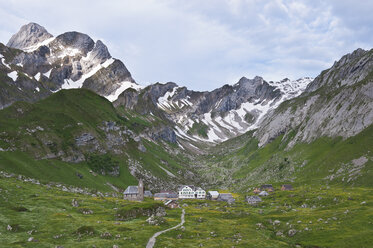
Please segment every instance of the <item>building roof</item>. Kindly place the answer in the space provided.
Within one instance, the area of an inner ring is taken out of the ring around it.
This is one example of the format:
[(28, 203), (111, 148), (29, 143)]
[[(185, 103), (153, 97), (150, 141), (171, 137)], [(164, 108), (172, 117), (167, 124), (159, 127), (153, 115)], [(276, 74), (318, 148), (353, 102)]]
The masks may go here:
[(268, 192), (264, 191), (262, 191), (258, 194), (261, 196), (268, 196), (269, 195)]
[(168, 198), (166, 197), (170, 194), (166, 193), (155, 193), (154, 196), (154, 198)]
[(217, 191), (208, 191), (208, 193), (212, 196), (217, 196), (215, 197), (219, 196), (219, 192)]
[(184, 187), (188, 186), (189, 187), (194, 191), (195, 191), (195, 186), (193, 185), (182, 185), (178, 187), (178, 191), (181, 191)]
[(206, 191), (200, 187), (197, 187), (195, 190), (196, 191), (200, 191), (198, 190)]
[(128, 186), (124, 192), (123, 194), (138, 194), (138, 186)]
[(265, 185), (261, 185), (261, 188), (273, 188), (272, 184), (263, 184)]
[(251, 201), (251, 203), (256, 202), (261, 202), (262, 200), (260, 197), (255, 195), (256, 196), (250, 196), (246, 198), (246, 201), (250, 203)]
[(284, 187), (286, 189), (293, 189), (292, 185), (288, 184), (285, 184), (281, 186)]
[(144, 192), (144, 196), (152, 196), (154, 195), (150, 192), (152, 191), (147, 190), (145, 191)]
[(174, 203), (179, 204), (174, 200), (169, 200), (166, 202), (165, 203), (166, 206), (172, 203)]
[(168, 193), (166, 197), (169, 198), (178, 198), (179, 195), (174, 193), (170, 193), (169, 195)]
[(220, 195), (219, 193), (219, 198), (222, 199), (232, 199), (233, 198), (234, 199), (231, 193), (221, 193)]
[(231, 193), (223, 193), (219, 194), (219, 195), (217, 200), (229, 202), (227, 203), (231, 203), (235, 201), (235, 200)]

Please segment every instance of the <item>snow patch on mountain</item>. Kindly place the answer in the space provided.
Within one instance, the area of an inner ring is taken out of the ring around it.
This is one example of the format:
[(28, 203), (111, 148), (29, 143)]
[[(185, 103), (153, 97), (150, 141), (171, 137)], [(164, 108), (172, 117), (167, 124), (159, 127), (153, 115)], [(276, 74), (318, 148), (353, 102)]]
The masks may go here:
[(52, 70), (51, 68), (48, 72), (42, 74), (46, 77), (49, 78)]
[(0, 55), (1, 63), (9, 69), (11, 69), (11, 68), (5, 61), (5, 59), (3, 55), (1, 53)]
[(279, 89), (284, 95), (283, 101), (299, 96), (305, 90), (309, 83), (313, 81), (313, 78), (308, 77), (304, 77), (293, 81), (287, 78), (279, 82), (269, 82), (269, 84)]
[(33, 77), (38, 81), (39, 81), (41, 76), (41, 73), (39, 72)]
[(87, 73), (82, 75), (81, 78), (76, 81), (74, 81), (70, 79), (66, 79), (64, 80), (65, 82), (61, 87), (61, 89), (65, 89), (80, 88), (83, 86), (84, 81), (88, 78), (92, 76), (96, 73), (101, 69), (103, 68), (107, 68), (110, 65), (115, 61), (113, 58), (111, 58), (102, 63), (103, 64), (99, 64), (94, 67)]
[(175, 107), (174, 103), (172, 101), (168, 100), (173, 97), (177, 91), (177, 89), (180, 87), (175, 87), (171, 90), (173, 91), (167, 91), (164, 96), (160, 97), (159, 97), (157, 105), (160, 108), (164, 110), (168, 109), (172, 109), (170, 108)]
[(61, 53), (59, 53), (57, 57), (59, 58), (63, 58), (67, 56), (71, 56), (72, 57), (77, 55), (81, 53), (81, 51), (80, 50), (76, 48), (66, 47), (60, 46), (61, 51), (62, 49)]
[(12, 71), (14, 72), (11, 72), (7, 74), (9, 78), (10, 77), (13, 81), (16, 81), (18, 78), (18, 72), (16, 71)]
[[(313, 79), (307, 77), (292, 81), (286, 78), (279, 82), (269, 82), (268, 84), (275, 87), (274, 91), (281, 90), (281, 96), (271, 99), (262, 99), (262, 98), (241, 103), (236, 109), (232, 109), (224, 113), (219, 112), (212, 114), (214, 111), (218, 110), (224, 98), (217, 99), (215, 104), (213, 105), (213, 109), (206, 113), (196, 116), (192, 114), (193, 118), (183, 111), (176, 113), (175, 121), (177, 125), (177, 130), (176, 134), (181, 138), (187, 138), (191, 140), (197, 140), (206, 142), (217, 143), (224, 141), (230, 138), (258, 128), (259, 123), (268, 112), (275, 109), (284, 101), (300, 95), (305, 90), (307, 86)], [(188, 100), (191, 96), (187, 96), (187, 99), (181, 101), (183, 105), (179, 104), (180, 100), (172, 100), (172, 97), (176, 95), (178, 87), (174, 87), (171, 91), (166, 92), (164, 96), (160, 97), (157, 104), (160, 109), (170, 111), (176, 105), (181, 109), (185, 104), (190, 106), (194, 105)], [(207, 137), (201, 137), (196, 134), (190, 135), (188, 130), (192, 129), (195, 122), (200, 122), (208, 127), (206, 131)]]
[(124, 81), (120, 83), (122, 85), (116, 90), (111, 95), (105, 96), (108, 100), (112, 102), (118, 99), (119, 95), (123, 92), (129, 88), (132, 88), (136, 90), (137, 91), (141, 90), (144, 87), (135, 83), (127, 81)]
[(46, 46), (50, 44), (55, 38), (56, 37), (52, 37), (50, 38), (49, 38), (41, 42), (36, 44), (22, 49), (25, 53), (26, 52), (30, 53), (36, 50), (40, 47), (42, 46)]

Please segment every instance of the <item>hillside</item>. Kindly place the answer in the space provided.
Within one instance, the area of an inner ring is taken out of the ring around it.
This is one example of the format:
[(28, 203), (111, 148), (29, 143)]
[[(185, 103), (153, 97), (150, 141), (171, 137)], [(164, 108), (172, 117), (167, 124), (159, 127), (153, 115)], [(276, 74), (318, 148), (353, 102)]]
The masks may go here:
[(257, 183), (285, 182), (296, 182), (300, 184), (335, 184), (372, 186), (371, 178), (373, 171), (373, 159), (372, 155), (373, 147), (373, 83), (372, 79), (373, 67), (373, 62), (372, 50), (368, 51), (358, 49), (352, 53), (344, 56), (329, 69), (322, 72), (307, 88), (300, 96), (283, 102), (275, 109), (269, 112), (260, 122), (257, 129), (239, 137), (230, 140), (210, 149), (207, 156), (201, 156), (202, 170), (205, 176), (210, 178), (210, 182), (216, 185), (234, 186), (240, 190), (244, 190)]
[[(62, 90), (43, 100), (33, 104), (22, 102), (18, 102), (0, 112), (0, 145), (2, 152), (0, 152), (0, 168), (5, 171), (20, 174), (41, 180), (58, 182), (100, 190), (112, 191), (111, 187), (106, 184), (110, 183), (122, 189), (128, 185), (136, 183), (137, 178), (144, 178), (149, 188), (168, 188), (176, 183), (181, 183), (189, 178), (178, 176), (184, 174), (187, 158), (179, 155), (173, 144), (157, 139), (156, 132), (152, 132), (152, 128), (161, 127), (163, 122), (153, 117), (143, 117), (133, 113), (116, 110), (108, 100), (88, 90), (82, 89), (74, 89), (70, 90)], [(82, 180), (77, 174), (83, 175)], [(190, 175), (194, 174), (190, 171)]]

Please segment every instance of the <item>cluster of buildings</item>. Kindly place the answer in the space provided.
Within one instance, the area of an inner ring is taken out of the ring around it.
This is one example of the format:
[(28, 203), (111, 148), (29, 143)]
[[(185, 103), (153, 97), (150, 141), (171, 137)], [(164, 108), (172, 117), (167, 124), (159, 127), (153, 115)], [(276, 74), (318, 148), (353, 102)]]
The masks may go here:
[[(261, 200), (260, 196), (267, 196), (270, 194), (268, 193), (274, 192), (274, 189), (272, 185), (270, 184), (267, 184), (263, 185), (254, 189), (253, 192), (254, 194), (258, 194), (256, 195), (248, 196), (247, 195), (246, 200), (249, 204), (254, 205), (260, 202), (262, 202), (262, 198)], [(292, 185), (288, 184), (283, 184), (280, 189), (283, 191), (288, 191), (293, 190), (293, 189)]]
[[(204, 189), (190, 185), (183, 185), (178, 188), (178, 193), (173, 192), (169, 191), (163, 191), (159, 193), (155, 193), (154, 195), (149, 191), (144, 189), (144, 185), (142, 180), (140, 180), (138, 186), (128, 186), (124, 193), (124, 199), (134, 201), (143, 201), (145, 197), (152, 197), (156, 200), (164, 201), (165, 205), (171, 208), (179, 207), (177, 200), (182, 199), (204, 199), (220, 201), (224, 201), (230, 203), (236, 202), (231, 193), (220, 193), (217, 191), (210, 191), (206, 192)], [(262, 201), (261, 196), (266, 196), (270, 193), (275, 191), (271, 184), (265, 184), (258, 187), (253, 190), (254, 195), (246, 197), (246, 201), (250, 204), (254, 205)], [(293, 190), (293, 186), (289, 184), (285, 184), (281, 186), (281, 191)]]
[(142, 180), (140, 180), (138, 186), (128, 186), (124, 193), (123, 192), (124, 199), (134, 201), (143, 201), (145, 197), (152, 197), (156, 200), (164, 201), (166, 205), (172, 208), (178, 207), (176, 200), (183, 199), (206, 199), (211, 200), (224, 201), (232, 204), (235, 200), (231, 193), (220, 193), (217, 191), (206, 191), (200, 187), (196, 187), (192, 185), (183, 185), (178, 188), (178, 193), (173, 192), (169, 191), (162, 191), (153, 195), (150, 191), (144, 190), (144, 185)]

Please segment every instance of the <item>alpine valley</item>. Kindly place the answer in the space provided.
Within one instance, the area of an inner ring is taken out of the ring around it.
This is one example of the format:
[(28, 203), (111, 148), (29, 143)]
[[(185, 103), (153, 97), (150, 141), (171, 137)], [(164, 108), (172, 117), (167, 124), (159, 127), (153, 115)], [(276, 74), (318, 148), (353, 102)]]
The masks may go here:
[[(180, 222), (181, 209), (167, 209), (167, 215), (159, 225), (148, 224), (146, 213), (164, 205), (149, 199), (140, 203), (123, 200), (123, 191), (130, 185), (137, 185), (140, 179), (151, 192), (176, 191), (179, 185), (196, 185), (205, 189), (234, 192), (236, 203), (185, 200), (180, 203), (186, 212), (185, 224), (157, 238), (156, 247), (371, 247), (373, 234), (373, 50), (358, 49), (344, 56), (315, 78), (305, 77), (294, 80), (286, 78), (278, 82), (268, 81), (259, 76), (250, 79), (246, 77), (211, 91), (195, 91), (172, 82), (143, 85), (137, 82), (121, 60), (113, 58), (105, 44), (79, 32), (68, 32), (54, 36), (36, 22), (25, 25), (5, 44), (0, 43), (0, 163), (0, 247), (144, 247), (153, 233), (174, 226)], [(295, 190), (289, 192), (275, 192), (256, 205), (250, 207), (245, 199), (256, 186), (271, 184), (276, 187), (291, 183)], [(71, 206), (72, 199), (78, 199), (81, 207)]]

